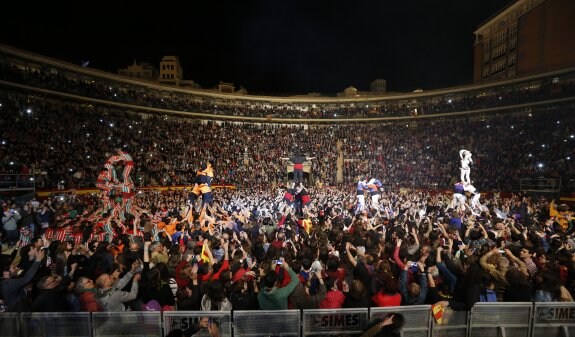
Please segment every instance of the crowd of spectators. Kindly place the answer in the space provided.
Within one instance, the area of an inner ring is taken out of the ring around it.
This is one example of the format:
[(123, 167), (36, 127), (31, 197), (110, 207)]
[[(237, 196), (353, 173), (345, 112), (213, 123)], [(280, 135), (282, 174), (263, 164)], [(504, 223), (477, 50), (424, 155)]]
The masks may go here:
[[(61, 194), (45, 201), (31, 200), (21, 205), (11, 200), (2, 204), (2, 245), (16, 246), (11, 256), (0, 259), (3, 275), (0, 290), (0, 308), (7, 311), (72, 312), (171, 310), (262, 310), (376, 307), (437, 303), (455, 310), (468, 310), (477, 302), (572, 301), (575, 290), (575, 249), (573, 216), (564, 205), (556, 207), (546, 198), (516, 193), (505, 199), (496, 194), (480, 201), (487, 207), (480, 215), (450, 209), (450, 195), (426, 191), (450, 188), (459, 175), (459, 150), (463, 148), (473, 151), (472, 181), (479, 190), (516, 190), (521, 178), (532, 177), (561, 178), (563, 189), (573, 191), (575, 138), (573, 105), (556, 103), (526, 109), (462, 117), (305, 126), (209, 121), (147, 113), (138, 106), (241, 116), (307, 118), (392, 116), (413, 114), (413, 105), (394, 103), (356, 106), (320, 106), (315, 108), (241, 103), (237, 100), (217, 100), (180, 93), (156, 93), (136, 85), (99, 79), (75, 78), (55, 68), (18, 67), (0, 59), (0, 79), (82, 96), (135, 105), (132, 110), (12, 89), (0, 92), (1, 156), (0, 173), (17, 175), (18, 179), (34, 179), (37, 187), (66, 189), (92, 186), (106, 159), (119, 148), (130, 153), (136, 163), (133, 179), (138, 187), (192, 185), (196, 171), (207, 158), (215, 161), (215, 184), (234, 185), (242, 189), (217, 189), (213, 206), (188, 210), (186, 189), (164, 191), (142, 190), (135, 196), (135, 206), (146, 211), (136, 223), (132, 215), (123, 224), (106, 217), (98, 195)], [(573, 84), (544, 83), (531, 89), (514, 89), (438, 102), (422, 101), (416, 104), (420, 112), (431, 113), (472, 110), (573, 96)], [(284, 202), (281, 187), (288, 179), (282, 158), (303, 153), (317, 158), (311, 164), (314, 183), (344, 188), (308, 187), (312, 200), (301, 217)], [(355, 192), (351, 185), (360, 176), (378, 177), (386, 186), (379, 203), (361, 215), (354, 215)], [(201, 320), (183, 335), (217, 335), (217, 328)], [(399, 325), (400, 315), (386, 318), (379, 327)], [(2, 187), (11, 186), (13, 176), (3, 175)], [(338, 169), (343, 173), (343, 181), (337, 182)], [(130, 232), (134, 222), (142, 227)]]
[[(107, 158), (119, 148), (129, 153), (135, 161), (134, 180), (137, 186), (161, 185), (166, 186), (192, 184), (195, 171), (203, 160), (215, 159), (216, 176), (213, 184), (232, 184), (239, 187), (278, 186), (287, 181), (286, 166), (280, 159), (300, 152), (318, 158), (312, 162), (313, 182), (324, 185), (353, 184), (359, 175), (369, 175), (379, 178), (384, 184), (411, 188), (438, 189), (450, 188), (458, 171), (458, 151), (462, 148), (470, 149), (474, 155), (473, 172), (474, 185), (481, 191), (496, 189), (505, 191), (518, 190), (520, 178), (560, 178), (565, 190), (573, 189), (575, 170), (574, 162), (575, 122), (571, 105), (560, 105), (511, 113), (467, 117), (397, 121), (383, 123), (312, 125), (305, 126), (207, 121), (126, 111), (99, 105), (86, 104), (5, 90), (0, 97), (0, 123), (3, 127), (0, 151), (2, 158), (0, 172), (22, 175), (33, 174), (37, 188), (65, 188), (92, 187)], [(343, 164), (338, 168), (338, 141), (341, 145)], [(338, 169), (343, 172), (343, 182), (336, 181)], [(1, 182), (5, 188), (15, 176), (4, 176), (8, 181)]]
[[(2, 297), (6, 311), (73, 312), (172, 310), (263, 310), (379, 307), (438, 303), (453, 310), (469, 310), (476, 302), (572, 301), (575, 293), (575, 244), (573, 240), (574, 224), (563, 225), (565, 205), (554, 205), (543, 197), (515, 194), (506, 199), (496, 195), (481, 200), (486, 209), (481, 214), (463, 213), (449, 208), (450, 195), (384, 190), (378, 205), (368, 204), (370, 210), (358, 215), (353, 214), (355, 193), (339, 189), (310, 189), (312, 200), (301, 218), (283, 199), (283, 190), (263, 189), (238, 190), (221, 189), (215, 190), (215, 204), (205, 207), (195, 205), (193, 221), (181, 220), (187, 210), (185, 190), (149, 191), (138, 194), (135, 203), (148, 210), (141, 222), (142, 235), (132, 235), (112, 221), (113, 236), (106, 240), (91, 239), (99, 224), (90, 220), (92, 214), (101, 212), (98, 196), (70, 194), (42, 201), (32, 200), (23, 205), (4, 203), (5, 214), (19, 214), (18, 229), (27, 228), (35, 237), (19, 246), (7, 261), (3, 261)], [(49, 233), (63, 230), (63, 223), (73, 228), (70, 236), (61, 240)], [(202, 333), (200, 322), (183, 334)]]
[(22, 60), (13, 60), (7, 57), (0, 60), (0, 79), (6, 81), (114, 102), (127, 103), (133, 105), (204, 114), (298, 119), (305, 118), (334, 119), (403, 116), (426, 114), (459, 112), (527, 103), (574, 96), (575, 92), (575, 82), (554, 82), (554, 78), (547, 78), (515, 87), (511, 86), (504, 86), (492, 88), (471, 89), (467, 92), (447, 95), (440, 93), (429, 97), (415, 98), (408, 97), (365, 102), (335, 103), (277, 103), (252, 100), (248, 97), (238, 98), (216, 98), (196, 92), (175, 91), (168, 88), (161, 91), (140, 85), (84, 73), (78, 67), (77, 72), (69, 69), (59, 68), (53, 65), (40, 65), (35, 62), (31, 65), (21, 64)]

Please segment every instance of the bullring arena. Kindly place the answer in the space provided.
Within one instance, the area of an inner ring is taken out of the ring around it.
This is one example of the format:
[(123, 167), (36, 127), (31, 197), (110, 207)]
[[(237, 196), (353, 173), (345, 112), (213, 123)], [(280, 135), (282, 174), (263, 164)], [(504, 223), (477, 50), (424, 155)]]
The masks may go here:
[[(572, 205), (575, 187), (575, 69), (571, 68), (497, 82), (420, 92), (370, 97), (279, 97), (238, 95), (177, 88), (139, 81), (49, 58), (7, 46), (0, 46), (0, 88), (3, 216), (1, 336), (366, 336), (393, 327), (404, 336), (566, 336), (575, 334), (575, 249)], [(469, 175), (462, 180), (463, 149), (470, 151)], [(295, 170), (303, 170), (303, 181), (296, 181)]]

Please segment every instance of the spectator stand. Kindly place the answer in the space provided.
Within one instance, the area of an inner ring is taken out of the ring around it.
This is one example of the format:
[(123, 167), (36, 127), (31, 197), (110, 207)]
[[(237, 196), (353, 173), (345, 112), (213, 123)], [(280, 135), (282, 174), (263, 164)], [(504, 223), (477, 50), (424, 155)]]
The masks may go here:
[(410, 306), (390, 307), (370, 308), (370, 321), (372, 321), (376, 318), (382, 318), (389, 314), (399, 314), (403, 315), (406, 322), (402, 329), (402, 336), (407, 337), (426, 337), (430, 335), (431, 329), (431, 305), (414, 305)]
[(233, 318), (234, 336), (248, 337), (263, 336), (285, 336), (296, 337), (300, 336), (300, 310), (280, 310), (278, 311), (259, 311), (254, 317), (255, 311), (233, 311)]
[(482, 337), (489, 336), (518, 337), (524, 337), (530, 335), (533, 305), (531, 302), (510, 302), (506, 303), (476, 303), (471, 310), (469, 329), (468, 337), (473, 337), (478, 336)]
[(368, 308), (355, 308), (351, 309), (339, 309), (335, 310), (329, 309), (312, 309), (303, 311), (303, 336), (311, 337), (314, 336), (338, 335), (353, 336), (360, 336), (368, 324)]
[(533, 325), (532, 336), (563, 337), (571, 337), (575, 336), (575, 303), (571, 302), (537, 302), (534, 306)]
[[(186, 335), (200, 329), (200, 321), (204, 318), (208, 318), (209, 323), (218, 325), (220, 330), (220, 337), (232, 337), (232, 319), (231, 312), (223, 311), (192, 311), (188, 312), (176, 311), (166, 311), (163, 313), (164, 331), (164, 336), (167, 336), (172, 330), (181, 329)], [(252, 315), (250, 323), (254, 324), (253, 317), (254, 311), (249, 311)], [(258, 317), (265, 313), (258, 312)]]

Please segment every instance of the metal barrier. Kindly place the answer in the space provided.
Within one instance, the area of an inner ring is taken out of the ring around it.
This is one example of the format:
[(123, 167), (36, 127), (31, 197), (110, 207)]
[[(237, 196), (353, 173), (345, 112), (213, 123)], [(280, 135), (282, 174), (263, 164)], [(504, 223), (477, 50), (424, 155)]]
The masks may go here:
[(296, 337), (300, 336), (300, 310), (279, 310), (277, 311), (234, 311), (233, 314), (234, 337), (263, 336), (285, 336)]
[(334, 335), (359, 336), (367, 326), (368, 322), (368, 308), (358, 308), (356, 309), (317, 309), (303, 310), (303, 336), (317, 336)]
[(534, 307), (533, 326), (533, 337), (541, 336), (552, 337), (571, 337), (575, 336), (575, 303), (571, 302), (537, 302)]
[(219, 325), (221, 337), (286, 336), (290, 337), (309, 336), (359, 336), (367, 327), (370, 320), (389, 313), (399, 313), (403, 315), (406, 323), (401, 332), (402, 337), (432, 336), (437, 337), (487, 337), (492, 336), (511, 337), (515, 336), (528, 337), (575, 337), (575, 302), (548, 302), (542, 303), (518, 302), (516, 303), (476, 303), (471, 312), (446, 310), (441, 325), (436, 322), (428, 305), (420, 306), (373, 308), (368, 312), (368, 308), (330, 310), (304, 310), (300, 320), (300, 310), (270, 311), (242, 311), (232, 312), (211, 311), (169, 312), (138, 312), (70, 313), (0, 313), (0, 337), (28, 337), (91, 336), (95, 337), (108, 336), (136, 336), (140, 337), (165, 336), (175, 329), (182, 329), (185, 335), (202, 334), (200, 325), (206, 326), (210, 323)]
[(474, 337), (499, 336), (508, 337), (512, 336), (523, 337), (529, 336), (530, 332), (533, 306), (531, 302), (513, 302), (503, 303), (476, 303), (471, 310), (471, 314), (469, 328), (469, 337)]
[(0, 337), (8, 337), (19, 336), (19, 330), (18, 313), (2, 312), (0, 314)]
[(389, 307), (373, 308), (370, 309), (370, 322), (377, 318), (382, 318), (391, 313), (404, 315), (405, 324), (402, 330), (402, 336), (407, 337), (426, 337), (430, 335), (431, 327), (431, 305), (414, 305), (412, 306)]
[(91, 335), (90, 313), (38, 313), (22, 313), (20, 316), (20, 331), (22, 336), (33, 337), (56, 337), (60, 336), (64, 337), (68, 336), (73, 337), (83, 337)]
[(198, 333), (204, 336), (209, 336), (208, 325), (212, 325), (212, 329), (219, 329), (221, 337), (231, 337), (232, 335), (231, 312), (225, 311), (166, 311), (163, 313), (164, 329), (163, 329), (165, 337), (172, 331), (178, 329), (183, 331), (186, 336)]
[(138, 312), (128, 311), (126, 312), (100, 312), (92, 314), (93, 333), (93, 337), (102, 337), (107, 336), (112, 337), (119, 336), (150, 337), (155, 336), (162, 337), (161, 320), (161, 312)]
[(468, 330), (468, 319), (469, 315), (467, 311), (455, 311), (450, 308), (445, 308), (442, 318), (442, 323), (438, 323), (434, 318), (432, 321), (432, 337), (458, 337), (467, 336)]

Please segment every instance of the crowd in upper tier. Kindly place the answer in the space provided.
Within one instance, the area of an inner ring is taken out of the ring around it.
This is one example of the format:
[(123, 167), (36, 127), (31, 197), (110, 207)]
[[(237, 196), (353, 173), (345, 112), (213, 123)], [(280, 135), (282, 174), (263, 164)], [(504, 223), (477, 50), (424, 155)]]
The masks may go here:
[(449, 113), (500, 107), (570, 97), (575, 94), (575, 81), (555, 82), (553, 78), (546, 78), (515, 87), (511, 85), (491, 88), (472, 89), (462, 94), (443, 94), (439, 93), (435, 96), (418, 98), (399, 98), (395, 100), (384, 99), (374, 101), (343, 103), (327, 103), (320, 101), (313, 103), (276, 103), (251, 100), (246, 95), (242, 99), (222, 97), (215, 98), (204, 94), (170, 90), (169, 86), (163, 90), (92, 75), (76, 73), (70, 70), (60, 69), (54, 66), (26, 66), (0, 58), (0, 80), (103, 100), (141, 106), (204, 114), (252, 117), (265, 117), (299, 119), (306, 118), (334, 119), (405, 116), (440, 113)]

